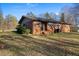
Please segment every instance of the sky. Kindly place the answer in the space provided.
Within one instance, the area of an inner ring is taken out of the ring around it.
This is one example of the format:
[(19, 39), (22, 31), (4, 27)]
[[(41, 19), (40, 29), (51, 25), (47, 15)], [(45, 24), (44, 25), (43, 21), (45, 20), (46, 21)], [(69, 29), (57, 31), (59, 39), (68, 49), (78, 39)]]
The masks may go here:
[(70, 3), (0, 3), (0, 6), (2, 10), (4, 16), (8, 15), (9, 14), (13, 15), (17, 17), (17, 20), (21, 20), (20, 19), (22, 15), (26, 15), (28, 12), (32, 12), (36, 15), (42, 14), (46, 12), (50, 12), (49, 13), (51, 12), (57, 14), (61, 11), (64, 6), (72, 6), (72, 4)]

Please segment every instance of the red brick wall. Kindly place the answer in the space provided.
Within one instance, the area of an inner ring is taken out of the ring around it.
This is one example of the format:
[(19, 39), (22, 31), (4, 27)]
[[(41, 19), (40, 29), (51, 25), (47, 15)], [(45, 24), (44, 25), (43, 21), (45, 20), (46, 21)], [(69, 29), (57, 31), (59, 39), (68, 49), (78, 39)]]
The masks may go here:
[(33, 22), (33, 31), (32, 29), (33, 32), (31, 33), (36, 34), (41, 34), (41, 27), (39, 26), (41, 26), (40, 22), (34, 21)]
[(64, 32), (70, 32), (70, 25), (63, 24), (61, 29), (63, 33)]
[[(32, 25), (33, 23), (32, 27), (33, 25), (32, 29), (32, 33), (35, 34), (46, 34), (53, 33), (55, 29), (55, 26), (59, 24), (57, 24), (53, 24), (52, 22), (51, 26), (49, 25), (47, 25), (47, 30), (43, 31), (41, 29), (41, 22), (37, 21), (33, 21)], [(61, 32), (70, 32), (70, 26), (65, 24), (61, 25), (63, 24), (60, 24), (59, 23), (60, 28)]]

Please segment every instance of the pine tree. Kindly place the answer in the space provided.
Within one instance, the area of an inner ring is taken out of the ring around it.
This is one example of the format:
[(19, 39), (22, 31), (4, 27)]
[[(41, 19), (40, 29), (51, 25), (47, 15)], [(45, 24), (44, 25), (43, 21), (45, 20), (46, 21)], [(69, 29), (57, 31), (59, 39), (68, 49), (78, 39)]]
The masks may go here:
[(64, 17), (64, 13), (61, 14), (60, 22), (64, 23), (65, 22)]
[(32, 18), (36, 18), (35, 14), (32, 12), (30, 12), (26, 14), (27, 17)]
[(48, 19), (52, 19), (51, 15), (48, 13), (48, 12), (44, 14), (44, 18)]

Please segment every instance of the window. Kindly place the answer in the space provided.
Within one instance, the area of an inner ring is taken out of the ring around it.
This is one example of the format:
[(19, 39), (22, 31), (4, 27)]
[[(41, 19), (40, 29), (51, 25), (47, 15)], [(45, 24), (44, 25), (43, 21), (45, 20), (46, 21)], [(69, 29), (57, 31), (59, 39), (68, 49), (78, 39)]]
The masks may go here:
[(48, 23), (49, 26), (53, 25), (53, 23)]
[(44, 28), (44, 24), (41, 24), (41, 29), (43, 32)]
[(47, 29), (47, 24), (43, 23), (41, 25), (41, 29), (42, 31), (46, 31)]

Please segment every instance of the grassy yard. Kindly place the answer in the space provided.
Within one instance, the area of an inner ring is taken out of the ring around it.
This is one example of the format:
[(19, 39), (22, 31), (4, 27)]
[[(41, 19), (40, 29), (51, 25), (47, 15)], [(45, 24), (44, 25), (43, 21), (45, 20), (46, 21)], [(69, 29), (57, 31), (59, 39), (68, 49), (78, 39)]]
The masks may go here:
[(4, 55), (9, 56), (7, 55), (14, 56), (28, 56), (26, 55), (31, 56), (45, 56), (43, 55), (48, 56), (68, 56), (66, 55), (70, 56), (72, 55), (73, 56), (79, 56), (79, 33), (57, 33), (45, 36), (41, 36), (27, 35), (22, 35), (11, 32), (7, 33), (0, 33), (0, 55), (2, 55), (6, 56)]

